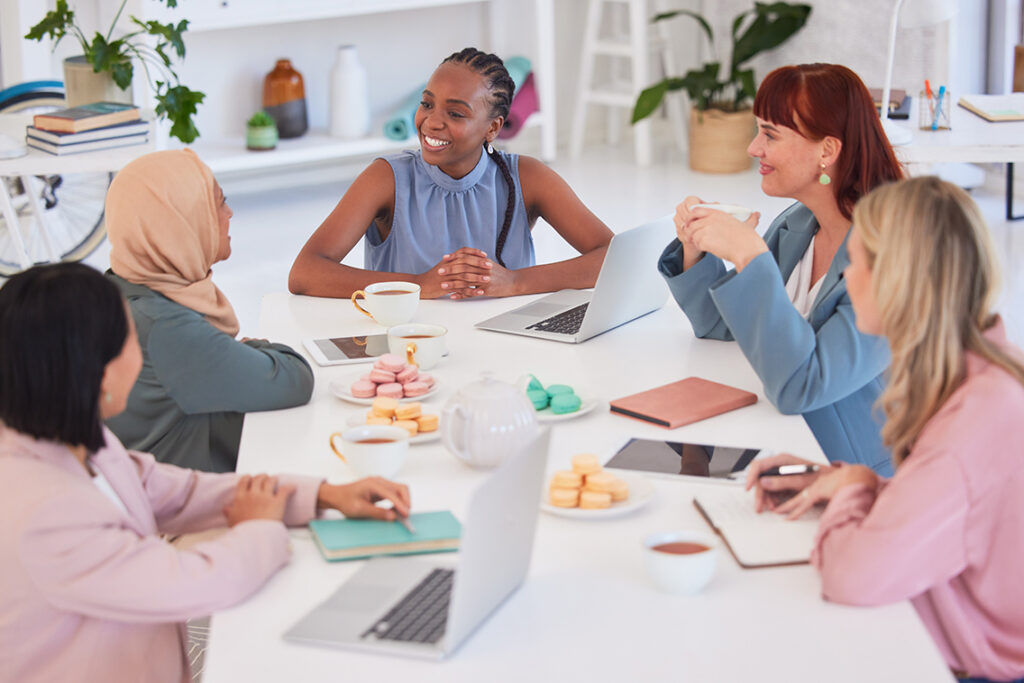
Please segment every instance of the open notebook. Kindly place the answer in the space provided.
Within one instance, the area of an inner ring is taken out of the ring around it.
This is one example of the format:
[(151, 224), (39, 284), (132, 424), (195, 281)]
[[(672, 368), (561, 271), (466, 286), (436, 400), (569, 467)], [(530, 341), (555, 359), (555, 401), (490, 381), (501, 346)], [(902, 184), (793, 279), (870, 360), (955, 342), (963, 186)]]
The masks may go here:
[(770, 512), (758, 514), (754, 508), (753, 491), (744, 491), (742, 485), (729, 486), (709, 486), (694, 497), (694, 504), (714, 531), (721, 537), (739, 565), (744, 568), (767, 567), (809, 563), (821, 510), (814, 508), (799, 519), (792, 521)]

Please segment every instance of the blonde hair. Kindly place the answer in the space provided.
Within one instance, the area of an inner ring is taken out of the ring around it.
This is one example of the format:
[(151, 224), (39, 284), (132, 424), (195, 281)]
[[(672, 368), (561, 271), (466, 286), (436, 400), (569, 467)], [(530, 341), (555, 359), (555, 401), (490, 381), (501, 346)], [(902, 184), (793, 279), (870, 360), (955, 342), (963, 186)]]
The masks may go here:
[(965, 351), (970, 351), (995, 364), (1024, 384), (1024, 364), (982, 335), (997, 320), (992, 311), (999, 291), (998, 261), (985, 222), (976, 204), (962, 189), (934, 177), (920, 177), (878, 187), (856, 204), (853, 214), (854, 227), (864, 246), (873, 275), (873, 290), (884, 335), (888, 338), (892, 356), (888, 385), (877, 401), (887, 417), (881, 434), (897, 465), (906, 457), (923, 428), (963, 381), (966, 366)]

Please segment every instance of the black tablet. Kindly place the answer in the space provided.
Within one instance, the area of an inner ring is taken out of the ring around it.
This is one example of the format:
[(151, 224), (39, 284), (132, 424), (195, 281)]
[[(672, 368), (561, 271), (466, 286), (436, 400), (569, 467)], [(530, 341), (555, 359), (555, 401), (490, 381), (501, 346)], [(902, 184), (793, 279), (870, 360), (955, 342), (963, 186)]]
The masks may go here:
[(736, 478), (759, 453), (762, 449), (732, 447), (632, 438), (604, 466), (608, 468), (634, 470), (657, 473), (719, 478)]

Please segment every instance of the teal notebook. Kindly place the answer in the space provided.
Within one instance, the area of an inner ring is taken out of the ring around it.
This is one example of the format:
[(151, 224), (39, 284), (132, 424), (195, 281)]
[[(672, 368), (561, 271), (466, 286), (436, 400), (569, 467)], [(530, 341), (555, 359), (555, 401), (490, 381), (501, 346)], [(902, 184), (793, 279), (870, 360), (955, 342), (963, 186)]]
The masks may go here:
[(308, 523), (314, 539), (324, 558), (329, 561), (350, 560), (386, 555), (401, 555), (453, 551), (458, 549), (461, 525), (448, 510), (413, 514), (408, 519), (417, 532), (411, 535), (399, 522), (359, 519), (314, 520)]

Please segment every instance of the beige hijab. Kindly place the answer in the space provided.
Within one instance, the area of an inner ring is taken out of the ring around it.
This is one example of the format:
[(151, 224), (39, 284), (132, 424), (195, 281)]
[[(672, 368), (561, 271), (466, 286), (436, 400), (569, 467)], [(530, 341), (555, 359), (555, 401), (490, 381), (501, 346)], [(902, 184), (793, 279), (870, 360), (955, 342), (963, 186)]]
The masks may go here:
[(211, 268), (219, 251), (220, 243), (216, 186), (212, 172), (190, 149), (150, 153), (135, 160), (118, 172), (108, 190), (106, 200), (106, 225), (112, 248), (110, 259), (113, 272), (128, 281), (146, 286), (180, 304), (201, 313), (214, 326), (232, 336), (237, 334), (239, 325), (231, 304), (211, 280)]

